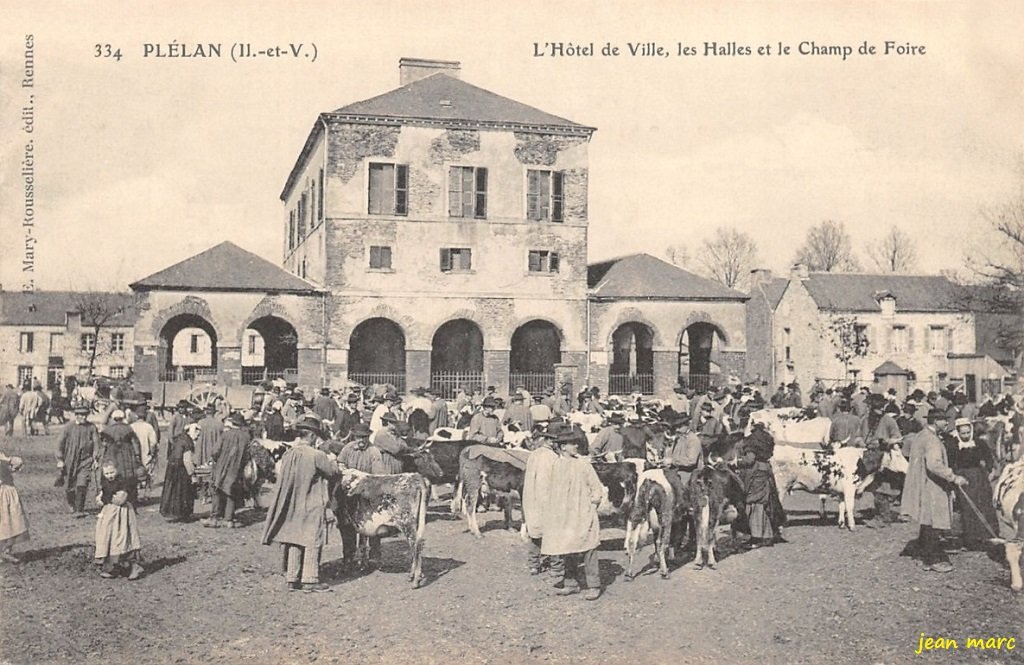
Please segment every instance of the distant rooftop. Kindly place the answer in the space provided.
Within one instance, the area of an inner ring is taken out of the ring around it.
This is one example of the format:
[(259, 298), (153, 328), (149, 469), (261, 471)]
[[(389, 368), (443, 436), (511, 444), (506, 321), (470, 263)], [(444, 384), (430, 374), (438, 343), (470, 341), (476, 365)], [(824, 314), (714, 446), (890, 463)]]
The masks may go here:
[(92, 298), (94, 293), (104, 299), (109, 298), (114, 306), (121, 308), (121, 312), (112, 318), (106, 325), (113, 327), (130, 327), (135, 324), (138, 314), (133, 306), (134, 299), (131, 293), (105, 292), (41, 291), (26, 292), (16, 292), (2, 291), (0, 295), (0, 323), (7, 325), (46, 326), (66, 326), (68, 314), (77, 312), (85, 298)]
[(957, 286), (943, 276), (810, 272), (804, 285), (820, 309), (832, 311), (881, 312), (879, 298), (889, 294), (895, 299), (897, 311), (910, 312), (955, 312), (968, 310), (959, 294)]
[(144, 291), (157, 289), (199, 291), (248, 291), (294, 293), (311, 293), (320, 291), (317, 286), (292, 274), (275, 264), (226, 240), (207, 250), (151, 275), (130, 285), (133, 290)]
[(588, 285), (594, 298), (642, 298), (693, 300), (729, 300), (744, 301), (749, 298), (746, 294), (726, 287), (718, 282), (701, 277), (648, 254), (640, 253), (588, 265)]

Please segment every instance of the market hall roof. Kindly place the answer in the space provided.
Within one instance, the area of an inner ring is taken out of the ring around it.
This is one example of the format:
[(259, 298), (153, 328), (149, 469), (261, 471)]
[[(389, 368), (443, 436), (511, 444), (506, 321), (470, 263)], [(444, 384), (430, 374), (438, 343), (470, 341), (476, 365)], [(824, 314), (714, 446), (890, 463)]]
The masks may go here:
[(275, 264), (226, 240), (203, 252), (164, 269), (130, 285), (134, 291), (165, 290), (211, 291), (236, 291), (282, 293), (312, 293), (321, 291), (315, 285), (292, 274)]
[(970, 308), (964, 303), (957, 286), (943, 276), (811, 272), (803, 283), (808, 292), (820, 309), (830, 311), (875, 312), (881, 311), (880, 301), (887, 296), (894, 297), (896, 310), (906, 312), (953, 312), (966, 311)]
[(27, 292), (15, 291), (0, 291), (0, 324), (7, 325), (38, 326), (66, 326), (68, 314), (78, 313), (84, 299), (88, 300), (97, 297), (104, 300), (109, 299), (119, 307), (119, 313), (105, 323), (105, 327), (130, 327), (135, 324), (138, 314), (134, 306), (135, 300), (131, 293), (105, 292), (40, 291)]
[(648, 254), (640, 253), (588, 265), (588, 285), (592, 299), (653, 299), (746, 301), (750, 296), (711, 280), (701, 277)]

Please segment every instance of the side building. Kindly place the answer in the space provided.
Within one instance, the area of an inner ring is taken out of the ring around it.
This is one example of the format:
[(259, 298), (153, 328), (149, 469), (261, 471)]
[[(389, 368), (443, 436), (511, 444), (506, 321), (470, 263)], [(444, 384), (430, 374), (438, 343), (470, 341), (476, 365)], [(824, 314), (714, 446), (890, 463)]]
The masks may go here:
[(772, 384), (796, 380), (808, 388), (818, 377), (831, 384), (848, 381), (869, 384), (877, 380), (887, 385), (893, 376), (903, 376), (902, 387), (931, 390), (955, 380), (963, 380), (972, 370), (962, 362), (965, 356), (975, 357), (975, 315), (958, 295), (957, 287), (942, 276), (808, 272), (804, 266), (796, 265), (788, 278), (773, 278), (769, 271), (754, 271), (747, 312), (748, 374), (758, 376)]
[(0, 291), (0, 382), (21, 387), (36, 380), (50, 390), (59, 385), (63, 391), (66, 378), (85, 379), (90, 373), (117, 379), (127, 377), (134, 369), (134, 327), (137, 315), (132, 295), (127, 293), (48, 291), (18, 292)]

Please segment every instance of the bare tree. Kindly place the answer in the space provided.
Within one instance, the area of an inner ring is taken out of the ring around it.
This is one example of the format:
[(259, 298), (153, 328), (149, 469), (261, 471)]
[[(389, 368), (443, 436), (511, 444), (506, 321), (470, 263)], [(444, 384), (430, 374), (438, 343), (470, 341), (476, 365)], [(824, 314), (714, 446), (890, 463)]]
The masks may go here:
[(843, 223), (832, 220), (827, 220), (809, 230), (803, 246), (798, 250), (793, 262), (805, 264), (811, 271), (846, 272), (858, 270), (860, 266), (853, 253), (852, 243)]
[(93, 336), (91, 346), (85, 350), (89, 353), (88, 374), (87, 380), (91, 379), (94, 372), (97, 357), (113, 351), (113, 341), (112, 336), (101, 351), (101, 332), (104, 328), (114, 325), (118, 319), (131, 313), (138, 306), (137, 295), (100, 291), (75, 292), (72, 296), (72, 310), (80, 316), (81, 328)]
[(725, 228), (719, 227), (712, 238), (703, 241), (698, 258), (702, 268), (702, 273), (730, 288), (746, 288), (751, 269), (758, 261), (758, 252), (756, 244), (751, 236), (732, 227)]
[(917, 269), (917, 253), (915, 241), (894, 224), (885, 236), (879, 240), (868, 245), (867, 250), (868, 257), (875, 268), (882, 272), (904, 274), (912, 272)]
[(866, 335), (866, 328), (860, 324), (855, 316), (849, 316), (831, 315), (827, 323), (823, 323), (821, 337), (830, 341), (833, 347), (835, 358), (843, 364), (844, 370), (844, 380), (849, 378), (851, 362), (855, 359), (865, 357), (870, 347), (870, 341)]
[(691, 264), (692, 260), (689, 250), (685, 244), (679, 243), (665, 247), (665, 255), (668, 261), (674, 265), (681, 268), (685, 268)]

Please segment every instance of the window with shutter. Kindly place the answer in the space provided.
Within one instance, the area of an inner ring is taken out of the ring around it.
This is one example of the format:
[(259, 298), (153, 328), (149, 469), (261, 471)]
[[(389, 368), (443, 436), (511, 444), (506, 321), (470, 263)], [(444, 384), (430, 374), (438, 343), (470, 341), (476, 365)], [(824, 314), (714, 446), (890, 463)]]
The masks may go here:
[(954, 350), (954, 345), (953, 332), (952, 328), (946, 328), (946, 352), (951, 354)]
[(380, 164), (370, 163), (369, 168), (369, 185), (368, 208), (369, 214), (393, 215), (406, 216), (408, 208), (408, 165)]
[(443, 247), (440, 251), (440, 270), (444, 272), (448, 272), (452, 270), (451, 250)]
[(559, 272), (559, 254), (556, 252), (552, 252), (550, 256), (550, 272), (556, 273)]
[(915, 341), (914, 328), (909, 326), (906, 330), (906, 348), (908, 354), (913, 354), (915, 351)]
[(471, 250), (467, 249), (459, 249), (459, 255), (460, 261), (459, 268), (462, 270), (471, 270), (472, 266), (471, 257)]
[(475, 185), (475, 204), (474, 217), (483, 219), (487, 217), (487, 168), (477, 168), (475, 175), (476, 180)]
[(563, 222), (563, 174), (560, 172), (552, 172), (551, 205), (551, 221), (556, 222)]
[(449, 170), (449, 217), (475, 218), (481, 219), (486, 218), (486, 203), (487, 169), (480, 167), (470, 167), (452, 166)]
[(529, 251), (528, 256), (528, 270), (531, 272), (538, 272), (541, 270), (540, 259), (540, 252), (536, 251)]
[(324, 169), (319, 169), (319, 183), (317, 209), (317, 217), (318, 221), (322, 221), (324, 218), (324, 197), (325, 175)]
[(530, 169), (527, 173), (527, 219), (537, 221), (545, 221), (562, 222), (564, 209), (563, 200), (563, 173), (555, 171)]
[(392, 268), (391, 259), (391, 247), (387, 246), (370, 246), (370, 268), (386, 270)]

